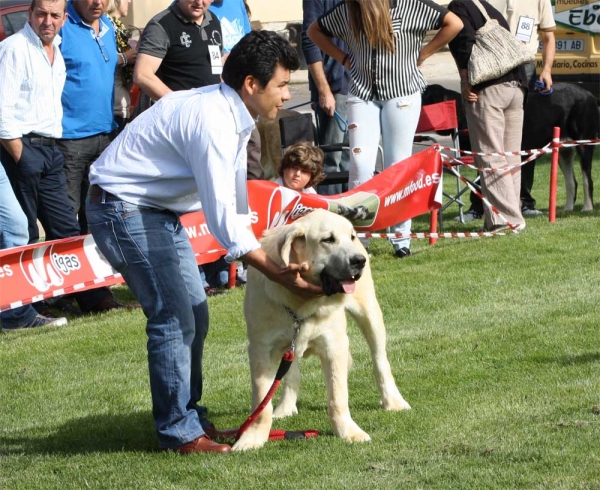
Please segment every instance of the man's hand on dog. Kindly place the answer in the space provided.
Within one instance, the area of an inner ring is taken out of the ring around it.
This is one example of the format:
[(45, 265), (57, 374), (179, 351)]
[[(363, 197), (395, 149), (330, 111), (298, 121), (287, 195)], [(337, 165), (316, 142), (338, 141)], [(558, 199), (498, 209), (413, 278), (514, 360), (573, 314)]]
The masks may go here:
[(259, 248), (251, 251), (240, 258), (261, 272), (271, 280), (280, 284), (288, 289), (295, 294), (307, 298), (311, 298), (323, 295), (324, 293), (322, 288), (307, 281), (301, 276), (301, 272), (307, 271), (309, 267), (307, 263), (299, 264), (291, 264), (286, 267), (281, 267), (268, 257), (264, 250)]
[(306, 272), (309, 268), (308, 264), (304, 263), (302, 264), (291, 264), (284, 268), (280, 269), (279, 275), (279, 279), (272, 279), (274, 280), (296, 294), (306, 298), (310, 298), (324, 295), (322, 287), (313, 284), (307, 281), (301, 276), (301, 272)]

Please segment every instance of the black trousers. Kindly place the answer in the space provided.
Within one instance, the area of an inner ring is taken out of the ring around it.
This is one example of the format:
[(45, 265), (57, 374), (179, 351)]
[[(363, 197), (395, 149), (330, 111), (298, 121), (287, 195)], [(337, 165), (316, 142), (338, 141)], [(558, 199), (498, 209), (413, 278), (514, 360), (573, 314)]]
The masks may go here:
[[(63, 169), (63, 155), (51, 139), (35, 137), (22, 137), (23, 153), (18, 163), (14, 161), (8, 152), (0, 145), (0, 160), (5, 169), (11, 185), (28, 221), (29, 244), (37, 243), (39, 239), (38, 218), (45, 230), (46, 240), (52, 240), (71, 237), (80, 235), (80, 228), (68, 198), (66, 179)], [(107, 287), (72, 294), (83, 310), (89, 310), (112, 293)]]

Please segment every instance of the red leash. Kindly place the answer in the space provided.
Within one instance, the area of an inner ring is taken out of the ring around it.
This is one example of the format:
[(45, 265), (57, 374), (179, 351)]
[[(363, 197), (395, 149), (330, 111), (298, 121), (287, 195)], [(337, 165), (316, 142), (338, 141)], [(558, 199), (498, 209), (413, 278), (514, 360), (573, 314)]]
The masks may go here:
[[(269, 402), (271, 401), (283, 378), (288, 371), (295, 358), (295, 341), (300, 329), (301, 321), (289, 308), (285, 307), (286, 311), (291, 315), (294, 321), (294, 334), (292, 340), (290, 349), (284, 353), (276, 374), (273, 384), (262, 401), (253, 412), (238, 429), (216, 430), (216, 437), (224, 439), (233, 438), (237, 441), (241, 436), (260, 415)], [(271, 430), (269, 434), (269, 440), (296, 439), (302, 439), (319, 436), (319, 431), (315, 430), (292, 431), (276, 430)]]

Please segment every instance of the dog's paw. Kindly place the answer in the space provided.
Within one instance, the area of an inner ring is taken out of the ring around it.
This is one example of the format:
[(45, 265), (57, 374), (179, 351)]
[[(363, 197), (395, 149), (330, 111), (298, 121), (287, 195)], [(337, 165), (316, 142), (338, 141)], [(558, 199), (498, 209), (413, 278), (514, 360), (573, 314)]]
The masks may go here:
[(298, 410), (296, 404), (289, 406), (286, 404), (279, 404), (274, 410), (273, 414), (273, 418), (283, 418), (292, 416), (298, 414)]
[(400, 395), (398, 393), (398, 397), (391, 397), (381, 400), (380, 404), (384, 410), (389, 411), (395, 411), (410, 410), (411, 408), (410, 404)]
[(365, 432), (361, 429), (357, 427), (359, 429), (356, 431), (354, 431), (350, 433), (343, 437), (344, 440), (351, 443), (368, 442), (372, 441), (371, 440), (370, 435)]
[(232, 451), (242, 451), (253, 450), (261, 448), (267, 441), (262, 439), (263, 438), (258, 438), (250, 436), (243, 435), (238, 441), (236, 441), (232, 447)]
[(334, 423), (334, 432), (341, 438), (348, 442), (354, 443), (355, 442), (370, 442), (371, 440), (370, 436), (365, 432), (351, 419), (350, 421), (336, 427)]

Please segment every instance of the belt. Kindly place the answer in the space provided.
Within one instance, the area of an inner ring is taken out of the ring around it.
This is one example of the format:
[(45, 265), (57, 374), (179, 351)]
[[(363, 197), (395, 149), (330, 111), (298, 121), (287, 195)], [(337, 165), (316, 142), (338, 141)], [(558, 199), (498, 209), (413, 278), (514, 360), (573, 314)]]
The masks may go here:
[(52, 147), (56, 146), (56, 141), (54, 138), (42, 136), (34, 133), (30, 133), (22, 137), (28, 140), (32, 145), (41, 146)]
[(120, 199), (117, 196), (105, 191), (97, 185), (91, 185), (88, 190), (88, 196), (91, 204), (98, 205), (103, 203), (107, 201), (115, 201)]

